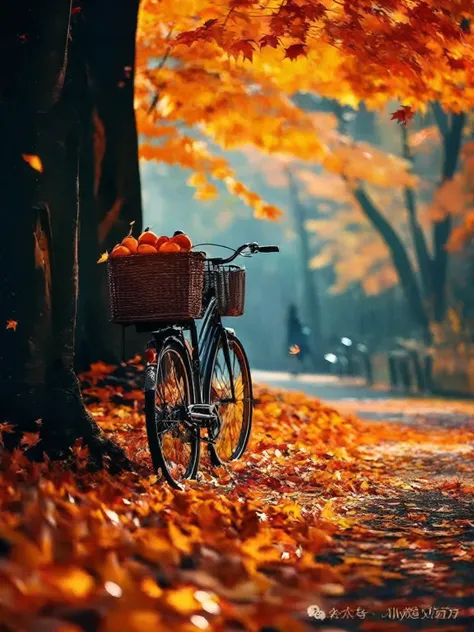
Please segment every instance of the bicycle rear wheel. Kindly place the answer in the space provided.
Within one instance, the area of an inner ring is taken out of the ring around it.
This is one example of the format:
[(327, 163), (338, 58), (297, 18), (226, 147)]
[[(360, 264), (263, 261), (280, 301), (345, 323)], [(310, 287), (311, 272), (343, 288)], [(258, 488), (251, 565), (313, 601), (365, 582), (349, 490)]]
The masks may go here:
[(183, 480), (194, 477), (199, 463), (200, 447), (200, 430), (189, 420), (188, 407), (194, 400), (191, 366), (187, 350), (178, 338), (170, 337), (165, 339), (158, 353), (154, 378), (154, 387), (145, 391), (146, 426), (149, 446), (155, 472), (159, 469), (169, 484), (181, 490)]
[[(253, 409), (252, 387), (249, 363), (243, 346), (236, 336), (228, 332), (222, 332), (217, 343), (205, 384), (208, 402), (215, 405), (221, 421), (221, 428), (217, 437), (210, 437), (214, 440), (209, 445), (212, 460), (217, 464), (232, 461), (241, 457), (247, 446), (251, 433)], [(229, 354), (227, 360), (225, 349), (226, 339), (227, 335)], [(234, 400), (232, 396), (232, 379), (234, 384)]]

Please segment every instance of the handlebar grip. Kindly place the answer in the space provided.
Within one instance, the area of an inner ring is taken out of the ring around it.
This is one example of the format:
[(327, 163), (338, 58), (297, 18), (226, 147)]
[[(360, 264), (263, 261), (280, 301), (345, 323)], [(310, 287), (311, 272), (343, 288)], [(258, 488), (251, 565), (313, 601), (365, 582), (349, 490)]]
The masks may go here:
[(280, 250), (278, 246), (270, 245), (266, 246), (259, 246), (258, 250), (260, 253), (264, 253), (279, 252)]

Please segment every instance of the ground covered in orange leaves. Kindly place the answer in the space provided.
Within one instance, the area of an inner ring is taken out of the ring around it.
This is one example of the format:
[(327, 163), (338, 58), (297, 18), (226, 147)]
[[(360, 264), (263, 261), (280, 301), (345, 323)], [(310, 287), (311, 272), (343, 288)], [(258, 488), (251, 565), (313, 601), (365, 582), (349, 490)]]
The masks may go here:
[(116, 368), (98, 365), (81, 379), (89, 408), (104, 431), (124, 447), (137, 470), (117, 475), (87, 472), (87, 450), (77, 446), (68, 463), (29, 464), (19, 451), (1, 455), (0, 496), (0, 631), (77, 632), (208, 631), (298, 632), (311, 629), (380, 631), (387, 630), (470, 630), (474, 623), (474, 427), (464, 422), (446, 424), (439, 418), (405, 425), (344, 416), (319, 401), (297, 393), (258, 388), (252, 442), (244, 458), (227, 469), (215, 471), (204, 461), (198, 481), (189, 482), (185, 491), (176, 493), (156, 478), (149, 465), (143, 418), (139, 363)]

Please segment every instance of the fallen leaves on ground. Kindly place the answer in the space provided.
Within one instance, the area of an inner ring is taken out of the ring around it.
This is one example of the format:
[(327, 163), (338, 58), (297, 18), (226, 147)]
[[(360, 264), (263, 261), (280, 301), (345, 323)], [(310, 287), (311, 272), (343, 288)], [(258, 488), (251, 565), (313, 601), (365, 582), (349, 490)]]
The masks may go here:
[[(262, 631), (301, 632), (312, 628), (321, 612), (341, 629), (403, 630), (426, 619), (423, 629), (429, 629), (428, 608), (452, 608), (457, 616), (445, 622), (445, 629), (460, 629), (472, 615), (474, 551), (473, 542), (473, 485), (458, 476), (460, 463), (473, 473), (474, 429), (413, 426), (375, 421), (362, 421), (304, 395), (258, 387), (253, 436), (245, 458), (225, 469), (213, 470), (204, 456), (198, 481), (188, 482), (185, 491), (173, 491), (151, 471), (143, 419), (140, 362), (136, 358), (131, 365), (114, 367), (98, 362), (81, 380), (90, 412), (106, 434), (122, 446), (135, 464), (135, 471), (112, 476), (105, 471), (92, 473), (87, 470), (88, 450), (77, 443), (68, 462), (29, 463), (20, 449), (1, 455), (0, 498), (0, 621), (6, 630), (129, 632), (142, 631)], [(35, 445), (38, 434), (24, 434), (23, 447)], [(400, 614), (406, 608), (418, 609), (419, 619)], [(445, 472), (442, 480), (432, 480), (431, 471)], [(0, 433), (13, 431), (11, 426), (3, 423)]]

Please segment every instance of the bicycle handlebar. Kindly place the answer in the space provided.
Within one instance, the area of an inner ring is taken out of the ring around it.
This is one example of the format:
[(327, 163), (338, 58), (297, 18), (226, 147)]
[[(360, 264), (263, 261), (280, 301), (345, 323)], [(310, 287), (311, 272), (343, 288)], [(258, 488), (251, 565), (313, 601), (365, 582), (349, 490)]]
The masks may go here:
[(256, 242), (253, 242), (244, 244), (237, 248), (231, 256), (227, 258), (212, 258), (208, 259), (211, 263), (218, 264), (226, 264), (230, 263), (236, 259), (244, 250), (249, 249), (251, 254), (254, 254), (258, 252), (265, 253), (275, 252), (279, 252), (279, 247), (270, 245), (266, 246), (261, 246)]

